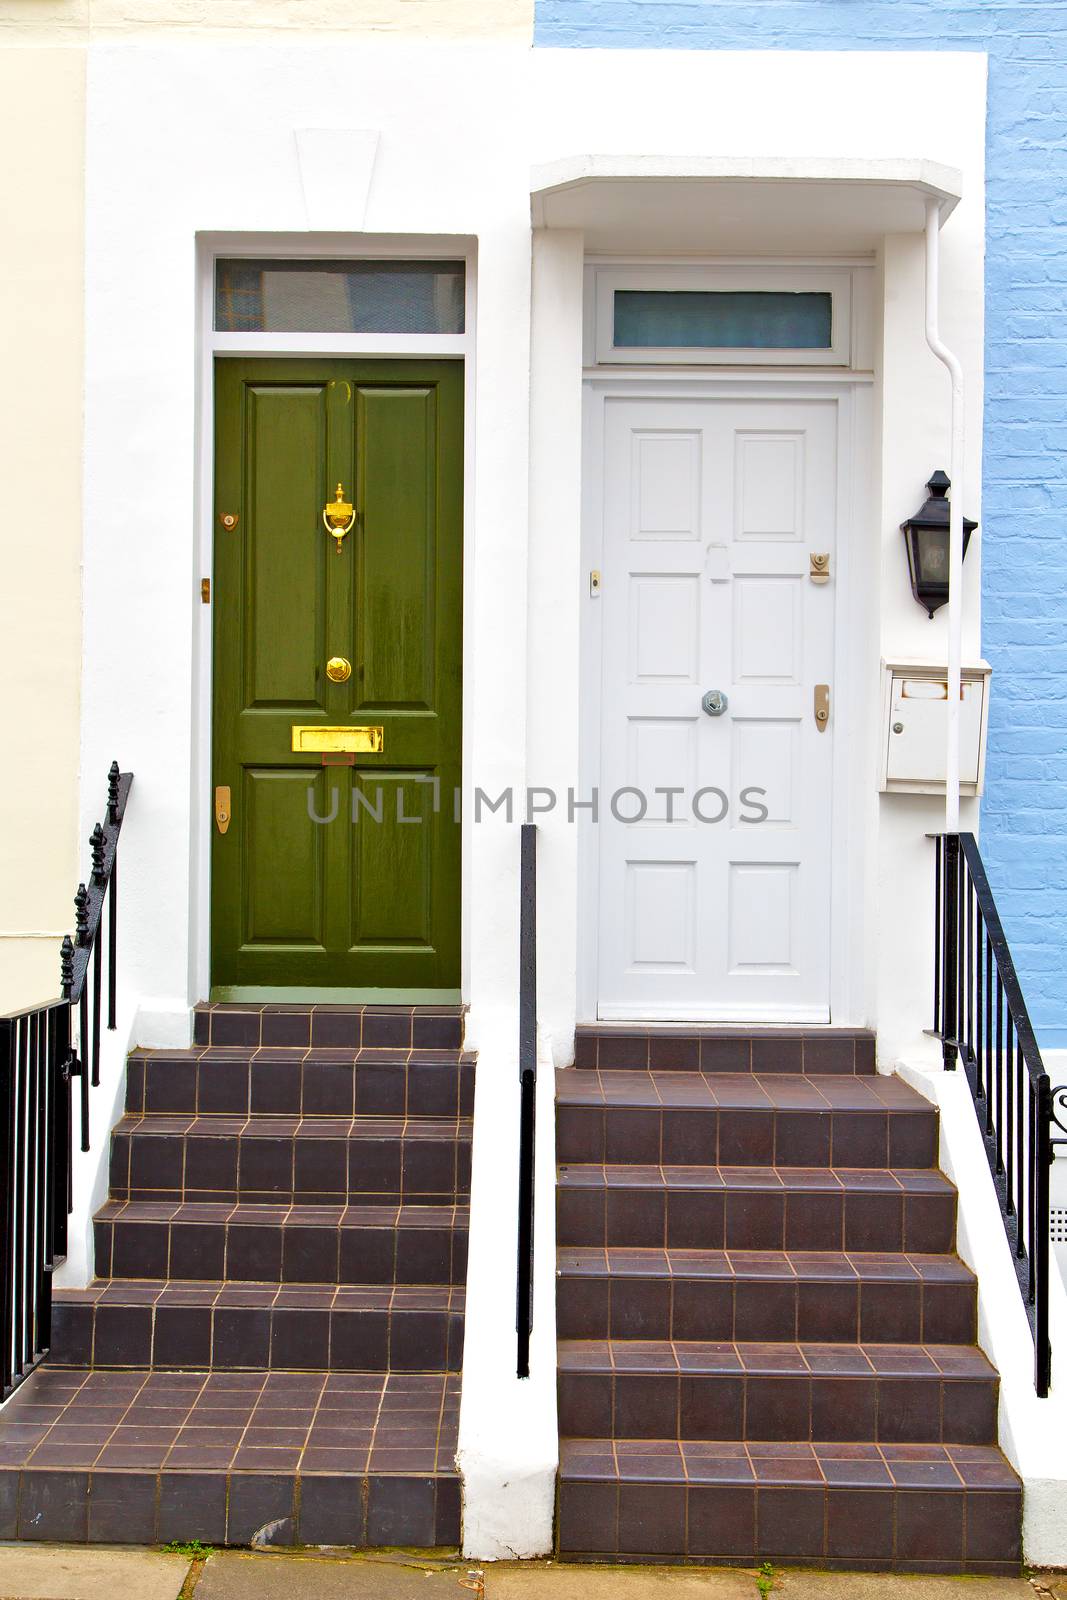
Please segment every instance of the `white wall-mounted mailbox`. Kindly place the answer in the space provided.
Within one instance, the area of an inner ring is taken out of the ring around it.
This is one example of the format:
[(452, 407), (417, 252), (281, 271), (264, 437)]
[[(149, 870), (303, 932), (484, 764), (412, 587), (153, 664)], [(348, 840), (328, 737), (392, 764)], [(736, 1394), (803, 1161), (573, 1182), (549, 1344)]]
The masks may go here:
[[(948, 690), (946, 666), (915, 660), (883, 661), (883, 702), (880, 785), (881, 792), (944, 794), (945, 787)], [(960, 724), (960, 792), (966, 796), (981, 795), (983, 789), (989, 702), (990, 665), (983, 661), (962, 668)]]

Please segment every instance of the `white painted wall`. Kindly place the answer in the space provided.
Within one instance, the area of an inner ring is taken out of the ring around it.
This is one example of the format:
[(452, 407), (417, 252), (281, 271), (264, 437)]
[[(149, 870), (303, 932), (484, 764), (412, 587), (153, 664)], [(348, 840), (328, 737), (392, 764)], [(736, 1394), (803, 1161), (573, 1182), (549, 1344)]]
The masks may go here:
[[(244, 49), (95, 47), (90, 62), (88, 314), (86, 496), (88, 510), (84, 762), (116, 747), (136, 773), (141, 816), (151, 816), (156, 854), (140, 882), (151, 885), (151, 901), (135, 908), (134, 950), (144, 1014), (158, 1017), (156, 1037), (170, 1039), (198, 993), (192, 982), (190, 864), (195, 830), (208, 828), (207, 806), (193, 805), (190, 776), (193, 727), (192, 661), (210, 627), (210, 612), (199, 604), (200, 563), (192, 535), (196, 503), (196, 233), (302, 231), (307, 224), (295, 132), (321, 122), (322, 75), (341, 72), (359, 96), (361, 128), (382, 131), (364, 223), (370, 233), (478, 235), (479, 354), (474, 379), (476, 412), (491, 419), (493, 449), (475, 452), (468, 538), (467, 636), (495, 669), (467, 675), (465, 714), (473, 769), (483, 786), (521, 785), (524, 767), (524, 589), (527, 462), (529, 243), (527, 190), (513, 146), (492, 131), (512, 124), (522, 100), (521, 47), (442, 48), (358, 44)], [(483, 825), (466, 866), (465, 896), (483, 908), (469, 962), (471, 1000), (506, 991), (513, 919), (498, 889), (512, 838), (502, 822)], [(142, 510), (151, 484), (153, 513)]]
[(979, 1342), (1000, 1374), (999, 1440), (1002, 1448), (1024, 1482), (1023, 1544), (1025, 1560), (1038, 1568), (1067, 1566), (1067, 1520), (1063, 1515), (1067, 1485), (1067, 1296), (1060, 1274), (1050, 1273), (1050, 1338), (1052, 1346), (1052, 1383), (1048, 1397), (1039, 1400), (1034, 1392), (1034, 1348), (969, 1089), (963, 1072), (946, 1072), (902, 1062), (897, 1065), (901, 1075), (940, 1109), (940, 1166), (959, 1188), (957, 1248), (961, 1257), (977, 1273), (979, 1290)]
[[(944, 227), (942, 323), (946, 341), (961, 354), (967, 376), (968, 515), (980, 516), (985, 60), (978, 55), (756, 54), (545, 50), (533, 56), (534, 104), (551, 108), (551, 117), (533, 128), (534, 157), (538, 164), (578, 153), (615, 152), (816, 157), (841, 149), (840, 130), (847, 126), (849, 157), (925, 156), (962, 170), (965, 196)], [(929, 472), (948, 459), (948, 386), (925, 344), (921, 236), (885, 238), (879, 265), (877, 395), (869, 437), (856, 440), (868, 453), (869, 504), (855, 507), (856, 573), (857, 626), (870, 641), (861, 683), (837, 681), (836, 696), (849, 713), (854, 776), (848, 827), (861, 842), (854, 868), (866, 886), (841, 944), (863, 949), (863, 976), (854, 984), (851, 1015), (834, 1020), (877, 1025), (886, 1065), (928, 1025), (932, 963), (931, 850), (923, 835), (940, 824), (944, 804), (909, 796), (878, 797), (876, 779), (880, 657), (900, 654), (944, 659), (947, 644), (945, 610), (931, 622), (911, 597), (899, 523), (920, 505)], [(538, 698), (545, 727), (538, 763), (553, 764), (553, 743), (570, 748), (575, 663), (570, 644), (583, 614), (585, 578), (563, 554), (575, 517), (550, 479), (570, 482), (574, 461), (558, 436), (573, 399), (570, 347), (558, 331), (568, 296), (555, 294), (540, 317), (535, 294), (531, 415), (534, 441), (540, 426), (550, 449), (533, 456), (532, 470), (546, 509), (531, 503), (531, 604), (541, 619), (530, 635), (532, 741), (537, 738)], [(574, 879), (568, 868), (542, 885), (545, 923), (557, 931), (541, 980), (541, 1008), (557, 1061), (568, 1060), (575, 1014)], [(967, 564), (965, 660), (978, 653), (980, 543), (973, 541)], [(541, 821), (544, 852), (552, 861), (574, 855), (573, 830), (559, 811)], [(925, 92), (937, 106), (929, 119), (901, 119), (901, 98)], [(648, 239), (649, 255), (670, 255), (669, 236)], [(934, 90), (943, 69), (955, 87), (943, 100)], [(976, 806), (964, 804), (963, 826), (977, 822)], [(550, 367), (546, 352), (558, 343), (561, 354)]]
[[(1053, 1227), (1053, 1255), (1063, 1280), (1067, 1285), (1067, 1147), (1062, 1147), (1055, 1155), (1050, 1186), (1050, 1198), (1053, 1211), (1060, 1214)], [(1043, 1061), (1053, 1088), (1067, 1085), (1067, 1048), (1043, 1051)], [(1053, 1130), (1054, 1136), (1067, 1138), (1067, 1132), (1056, 1126)]]
[(54, 1283), (57, 1288), (86, 1286), (94, 1272), (93, 1215), (108, 1198), (110, 1132), (124, 1112), (127, 1056), (136, 1036), (136, 1006), (129, 985), (121, 983), (117, 996), (115, 1032), (102, 1029), (101, 1040), (99, 1084), (89, 1090), (89, 1151), (81, 1150), (80, 1080), (73, 1081), (73, 1152), (71, 1187), (73, 1208), (68, 1221), (68, 1244), (66, 1260), (55, 1270)]
[(539, 1013), (553, 1061), (560, 1066), (572, 1062), (578, 988), (578, 913), (583, 894), (580, 884), (582, 830), (567, 819), (567, 790), (581, 788), (579, 750), (582, 675), (581, 626), (588, 600), (588, 580), (582, 564), (583, 445), (582, 324), (584, 250), (581, 234), (563, 231), (534, 233), (530, 418), (531, 461), (528, 590), (528, 767), (531, 783), (553, 790), (558, 797), (555, 811), (538, 816), (539, 916), (542, 929), (553, 931), (539, 949)]
[(544, 1032), (539, 1036), (536, 1117), (534, 1253), (534, 1304), (529, 1378), (516, 1378), (516, 1284), (517, 1184), (514, 1143), (507, 1134), (519, 1124), (519, 1082), (516, 1064), (517, 1016), (504, 1010), (483, 1033), (478, 1065), (472, 1180), (470, 1248), (464, 1335), (464, 1363), (457, 1461), (463, 1477), (464, 1509), (463, 1525), (464, 1553), (477, 1561), (538, 1556), (551, 1548), (558, 1449), (556, 1394), (554, 1072)]
[[(965, 360), (972, 425), (980, 412), (984, 59), (974, 55), (527, 52), (521, 43), (420, 44), (343, 38), (255, 43), (91, 44), (89, 55), (87, 162), (84, 772), (104, 771), (116, 750), (138, 780), (123, 837), (123, 937), (127, 979), (139, 1001), (138, 1042), (172, 1042), (188, 1035), (189, 1007), (198, 995), (192, 869), (209, 824), (204, 783), (192, 765), (208, 610), (199, 603), (197, 412), (197, 233), (303, 233), (308, 226), (296, 131), (349, 126), (344, 112), (324, 110), (323, 83), (344, 83), (361, 131), (380, 134), (361, 227), (369, 234), (451, 235), (477, 239), (478, 319), (467, 537), (465, 716), (469, 787), (576, 782), (578, 660), (582, 589), (579, 565), (581, 243), (573, 234), (539, 239), (533, 252), (532, 325), (529, 166), (584, 151), (826, 155), (848, 134), (848, 155), (924, 155), (964, 170), (967, 195), (944, 230), (943, 333)], [(533, 1376), (521, 1386), (507, 1371), (513, 1349), (518, 830), (499, 817), (472, 829), (464, 867), (465, 954), (472, 1041), (480, 1048), (466, 1363), (460, 1437), (468, 1552), (474, 1558), (548, 1549), (555, 1445), (551, 1076), (542, 1073), (537, 1303)], [(880, 656), (944, 651), (944, 621), (928, 622), (909, 596), (899, 521), (919, 505), (926, 476), (947, 458), (947, 393), (922, 342), (921, 241), (886, 240), (879, 399), (882, 426), (868, 439), (873, 495), (854, 520), (875, 577), (868, 604), (882, 622), (856, 695), (854, 790), (866, 901), (850, 934), (863, 942), (865, 980), (852, 1020), (878, 1022), (887, 1061), (916, 1040), (929, 1012), (930, 867), (923, 832), (936, 818), (936, 802), (877, 796), (874, 737)], [(541, 1011), (544, 1061), (567, 1059), (576, 1015), (576, 833), (558, 813), (541, 827)], [(978, 426), (971, 425), (968, 513), (978, 515)], [(978, 544), (966, 568), (972, 629), (977, 623)], [(352, 227), (351, 196), (339, 196), (339, 228)], [(91, 819), (98, 797), (88, 789), (81, 810)], [(901, 116), (901, 106), (921, 103), (923, 117)]]
[[(947, 659), (947, 605), (930, 620), (911, 595), (899, 523), (923, 504), (926, 463), (947, 468), (949, 453), (949, 379), (926, 347), (924, 331), (923, 242), (918, 235), (888, 237), (883, 248), (883, 293), (881, 468), (881, 657)], [(944, 798), (886, 794), (877, 797), (879, 845), (876, 860), (877, 886), (872, 924), (877, 945), (875, 995), (879, 1061), (889, 1066), (902, 1051), (914, 1049), (932, 1018), (933, 928), (933, 846), (923, 835), (944, 827)], [(981, 142), (973, 143), (964, 169), (967, 188), (958, 209), (944, 229), (942, 257), (942, 323), (944, 340), (964, 361), (967, 480), (964, 494), (967, 514), (980, 519), (981, 483), (983, 210), (970, 188), (982, 189), (983, 162)], [(980, 545), (973, 541), (964, 570), (964, 661), (979, 659)], [(978, 801), (961, 800), (961, 828), (978, 829)], [(873, 726), (880, 725), (880, 707), (868, 684), (867, 713)]]

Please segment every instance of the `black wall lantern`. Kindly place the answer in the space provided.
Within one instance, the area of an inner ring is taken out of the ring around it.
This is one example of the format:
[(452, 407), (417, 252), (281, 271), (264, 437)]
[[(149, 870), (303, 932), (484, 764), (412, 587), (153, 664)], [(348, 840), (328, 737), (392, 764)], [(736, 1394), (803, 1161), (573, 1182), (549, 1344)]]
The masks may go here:
[[(930, 618), (949, 599), (949, 523), (950, 509), (947, 494), (951, 481), (943, 471), (936, 470), (927, 483), (929, 496), (919, 511), (901, 525), (906, 541), (911, 586), (915, 598), (927, 611)], [(976, 521), (963, 517), (963, 552), (965, 557), (971, 533), (978, 527)]]

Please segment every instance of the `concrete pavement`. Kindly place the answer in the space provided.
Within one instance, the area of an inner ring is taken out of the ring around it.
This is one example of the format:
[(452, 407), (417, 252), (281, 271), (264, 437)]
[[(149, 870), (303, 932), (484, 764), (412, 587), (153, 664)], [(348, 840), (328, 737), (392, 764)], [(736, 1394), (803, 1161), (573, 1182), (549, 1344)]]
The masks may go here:
[(191, 1563), (186, 1557), (143, 1549), (18, 1543), (0, 1545), (0, 1600), (177, 1600)]
[[(0, 1600), (227, 1600), (471, 1600), (632, 1600), (761, 1600), (755, 1570), (632, 1568), (587, 1568), (540, 1562), (481, 1565), (457, 1559), (424, 1558), (403, 1552), (350, 1553), (218, 1551), (196, 1564), (183, 1555), (134, 1548), (22, 1544), (0, 1544)], [(782, 1570), (775, 1573), (770, 1600), (1067, 1600), (1067, 1574), (1047, 1574), (1028, 1579), (944, 1578)]]

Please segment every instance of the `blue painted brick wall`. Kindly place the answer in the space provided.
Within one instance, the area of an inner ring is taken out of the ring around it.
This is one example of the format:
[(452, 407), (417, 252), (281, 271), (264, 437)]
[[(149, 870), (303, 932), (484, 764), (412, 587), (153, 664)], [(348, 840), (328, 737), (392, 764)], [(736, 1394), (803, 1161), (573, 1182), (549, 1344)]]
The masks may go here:
[(987, 786), (983, 807), (983, 848), (1039, 1037), (1045, 1045), (1067, 1046), (1067, 586), (1067, 0), (1031, 4), (1018, 0), (630, 0), (536, 0), (535, 43), (542, 46), (602, 48), (884, 50), (980, 50), (989, 53), (987, 172), (986, 395), (983, 504), (983, 648), (994, 669)]

